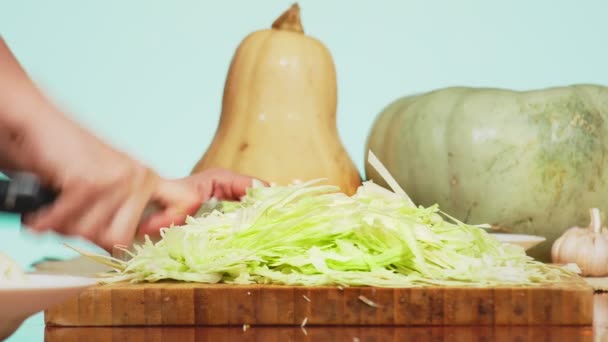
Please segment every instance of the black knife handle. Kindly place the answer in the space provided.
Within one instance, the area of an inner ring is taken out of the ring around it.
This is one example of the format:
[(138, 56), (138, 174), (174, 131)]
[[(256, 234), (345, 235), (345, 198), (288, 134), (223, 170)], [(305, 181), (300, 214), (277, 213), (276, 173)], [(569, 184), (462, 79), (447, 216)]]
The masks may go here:
[(22, 214), (34, 212), (41, 208), (54, 202), (58, 194), (53, 190), (43, 185), (35, 175), (28, 173), (6, 173), (11, 179), (0, 179), (0, 211)]

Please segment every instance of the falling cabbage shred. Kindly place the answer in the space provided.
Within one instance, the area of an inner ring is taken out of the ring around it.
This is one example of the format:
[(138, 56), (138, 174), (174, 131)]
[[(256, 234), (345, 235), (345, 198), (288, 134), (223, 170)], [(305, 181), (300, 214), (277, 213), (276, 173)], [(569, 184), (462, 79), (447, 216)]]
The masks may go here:
[(352, 197), (340, 192), (338, 187), (321, 184), (322, 179), (285, 186), (264, 186), (256, 182), (240, 202), (219, 202), (215, 209), (195, 217), (189, 217), (184, 225), (161, 230), (162, 239), (154, 244), (148, 237), (144, 244), (135, 246), (129, 261), (113, 259), (111, 263), (116, 271), (105, 274), (105, 282), (129, 281), (134, 282), (154, 282), (164, 280), (210, 283), (250, 284), (254, 283), (317, 286), (323, 285), (397, 287), (413, 287), (435, 285), (471, 286), (514, 285), (529, 285), (558, 281), (573, 274), (563, 268), (535, 261), (519, 246), (502, 244), (482, 227), (463, 223), (441, 212), (437, 205), (427, 207), (415, 206), (405, 194), (388, 190), (370, 181), (364, 182)]

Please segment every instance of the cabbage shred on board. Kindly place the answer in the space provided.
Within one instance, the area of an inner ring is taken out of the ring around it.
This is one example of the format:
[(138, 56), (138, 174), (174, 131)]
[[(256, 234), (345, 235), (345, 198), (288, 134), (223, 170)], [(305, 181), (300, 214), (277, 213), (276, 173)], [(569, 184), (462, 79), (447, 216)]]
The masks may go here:
[(26, 282), (27, 278), (26, 274), (17, 263), (4, 253), (0, 252), (0, 287), (7, 286), (13, 286), (17, 284), (21, 284)]
[(112, 265), (116, 271), (105, 274), (105, 282), (129, 281), (133, 282), (171, 280), (194, 282), (246, 284), (255, 283), (316, 286), (323, 285), (395, 287), (411, 287), (435, 285), (469, 286), (530, 285), (564, 280), (574, 274), (563, 268), (535, 261), (519, 246), (502, 244), (479, 226), (465, 224), (440, 211), (437, 205), (427, 207), (415, 206), (403, 191), (392, 192), (372, 182), (364, 182), (352, 197), (340, 192), (338, 187), (319, 184), (320, 179), (299, 184), (265, 187), (256, 182), (240, 202), (222, 202), (210, 213), (188, 218), (186, 224), (162, 230), (162, 239), (154, 244), (149, 239), (135, 249), (130, 260), (124, 261), (96, 256), (96, 260)]

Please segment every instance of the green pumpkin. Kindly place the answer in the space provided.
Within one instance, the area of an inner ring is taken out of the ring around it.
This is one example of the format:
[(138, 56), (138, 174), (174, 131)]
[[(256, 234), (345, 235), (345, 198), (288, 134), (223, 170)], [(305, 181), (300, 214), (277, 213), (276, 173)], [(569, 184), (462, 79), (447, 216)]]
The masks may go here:
[[(527, 91), (485, 88), (452, 87), (426, 93), (403, 97), (393, 102), (380, 113), (373, 125), (367, 143), (367, 150), (374, 152), (416, 204), (427, 206), (437, 203), (443, 211), (467, 223), (475, 224), (486, 223), (502, 227), (510, 232), (545, 236), (548, 240), (529, 251), (530, 255), (542, 261), (549, 261), (551, 244), (568, 228), (577, 225), (587, 227), (589, 208), (596, 207), (606, 213), (608, 209), (608, 87), (593, 85), (576, 85)], [(379, 175), (368, 165), (365, 170), (367, 178), (386, 186)]]

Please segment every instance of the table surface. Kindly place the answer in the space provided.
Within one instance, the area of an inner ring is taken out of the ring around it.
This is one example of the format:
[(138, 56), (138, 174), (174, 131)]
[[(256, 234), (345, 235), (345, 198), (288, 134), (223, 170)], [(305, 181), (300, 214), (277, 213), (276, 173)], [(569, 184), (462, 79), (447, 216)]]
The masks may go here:
[(225, 327), (129, 327), (121, 328), (99, 327), (45, 327), (45, 341), (123, 341), (218, 341), (227, 340), (250, 341), (296, 341), (303, 340), (326, 341), (404, 341), (408, 340), (435, 341), (525, 341), (529, 340), (540, 341), (599, 341), (608, 340), (608, 293), (594, 294), (594, 325), (587, 327), (563, 326), (534, 327), (518, 326), (507, 326), (493, 327), (489, 326), (441, 327), (400, 327), (396, 326), (382, 327), (378, 326), (362, 327), (317, 327), (313, 326), (295, 327), (245, 327), (241, 326)]

